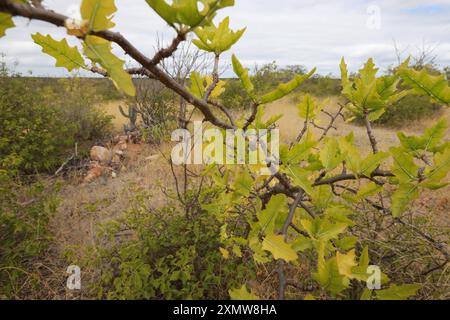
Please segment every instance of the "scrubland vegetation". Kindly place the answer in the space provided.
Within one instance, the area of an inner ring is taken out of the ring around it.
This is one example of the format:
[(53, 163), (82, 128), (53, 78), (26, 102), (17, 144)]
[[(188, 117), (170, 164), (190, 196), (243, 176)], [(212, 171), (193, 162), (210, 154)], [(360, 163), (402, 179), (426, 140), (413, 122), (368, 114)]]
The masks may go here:
[[(112, 79), (74, 77), (59, 79), (25, 77), (1, 65), (0, 87), (0, 299), (362, 299), (450, 299), (448, 260), (450, 202), (448, 180), (450, 165), (448, 120), (450, 97), (448, 69), (440, 70), (434, 65), (421, 65), (408, 60), (382, 75), (371, 59), (355, 74), (349, 74), (344, 58), (341, 63), (341, 78), (317, 75), (301, 66), (280, 67), (273, 63), (247, 71), (234, 55), (232, 63), (236, 78), (221, 79), (213, 59), (204, 66), (175, 53), (189, 32), (198, 35), (190, 52), (208, 52), (217, 59), (239, 39), (242, 32), (229, 30), (227, 19), (218, 26), (211, 23), (216, 11), (235, 1), (214, 1), (206, 13), (177, 6), (157, 7), (158, 1), (146, 1), (179, 34), (172, 46), (159, 50), (151, 62), (138, 60), (130, 47), (121, 47), (142, 66), (138, 69), (116, 69), (118, 59), (109, 50), (111, 15), (116, 11), (106, 6), (94, 16), (90, 9), (97, 1), (83, 0), (83, 18), (92, 23), (68, 28), (69, 34), (80, 35), (84, 55), (96, 69), (87, 66), (77, 48), (70, 58), (65, 43), (53, 40), (49, 54), (70, 71), (78, 66)], [(208, 126), (223, 129), (280, 128), (280, 171), (268, 177), (258, 175), (259, 166), (195, 165), (174, 166), (170, 158), (172, 129), (191, 128), (195, 119), (203, 120)], [(92, 146), (99, 146), (117, 153), (119, 161), (107, 160), (96, 180), (84, 180), (92, 168)], [(41, 10), (33, 1), (0, 1), (0, 16), (23, 15), (23, 6)], [(66, 267), (77, 264), (82, 269), (82, 290), (66, 289)], [(381, 269), (381, 289), (367, 289), (369, 264)], [(159, 64), (171, 56), (178, 57), (180, 69), (173, 73)], [(50, 44), (36, 41), (47, 52)], [(93, 56), (92, 46), (98, 49), (99, 57)], [(1, 24), (1, 32), (12, 25)]]

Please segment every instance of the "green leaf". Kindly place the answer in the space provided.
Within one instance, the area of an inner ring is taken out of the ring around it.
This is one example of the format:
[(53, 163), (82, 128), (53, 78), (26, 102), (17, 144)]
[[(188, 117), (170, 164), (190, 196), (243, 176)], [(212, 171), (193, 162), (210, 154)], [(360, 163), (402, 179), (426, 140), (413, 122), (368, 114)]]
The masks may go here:
[(392, 203), (391, 208), (393, 217), (398, 217), (402, 214), (407, 210), (408, 206), (411, 202), (419, 197), (419, 192), (417, 186), (413, 184), (401, 184), (397, 190), (396, 190), (392, 196)]
[(342, 161), (342, 156), (340, 150), (338, 141), (334, 138), (328, 138), (325, 140), (325, 144), (323, 147), (320, 152), (320, 160), (321, 160), (324, 167), (329, 171), (330, 171), (336, 168)]
[(271, 252), (273, 256), (276, 260), (281, 259), (286, 260), (284, 261), (289, 262), (297, 260), (298, 258), (296, 251), (293, 249), (292, 245), (288, 244), (284, 241), (284, 237), (280, 235), (276, 235), (272, 234), (265, 237), (262, 244), (262, 249)]
[(115, 56), (112, 52), (111, 42), (95, 36), (87, 36), (83, 44), (85, 55), (95, 63), (100, 64), (105, 69), (117, 88), (121, 90), (130, 96), (135, 96), (136, 90), (131, 77), (123, 68), (124, 64), (124, 61)]
[(235, 73), (239, 78), (246, 92), (251, 96), (252, 96), (254, 89), (254, 87), (252, 83), (248, 74), (248, 69), (244, 68), (240, 62), (234, 54), (233, 53), (232, 58), (233, 69)]
[(411, 92), (418, 95), (428, 95), (433, 101), (447, 105), (450, 103), (450, 88), (447, 80), (445, 75), (434, 76), (428, 73), (429, 72), (425, 69), (418, 71), (411, 68), (403, 67), (397, 71), (399, 75), (403, 80), (405, 84), (410, 86), (413, 88)]
[(319, 245), (318, 254), (318, 268), (317, 272), (312, 275), (314, 280), (315, 280), (320, 284), (322, 288), (329, 292), (333, 295), (336, 295), (347, 289), (350, 283), (349, 279), (344, 276), (340, 274), (339, 269), (337, 262), (336, 257), (326, 260), (324, 259), (325, 253), (325, 243), (321, 242)]
[(317, 104), (312, 97), (308, 94), (306, 94), (303, 98), (301, 103), (298, 106), (299, 114), (301, 118), (311, 120), (315, 119), (317, 115), (321, 110), (322, 109), (322, 105), (317, 105)]
[(12, 19), (12, 15), (11, 15), (7, 13), (0, 12), (0, 38), (4, 36), (5, 36), (6, 32), (5, 31), (10, 28), (14, 27), (15, 25)]
[(229, 293), (231, 300), (239, 300), (243, 301), (248, 300), (260, 300), (260, 298), (248, 290), (246, 285), (244, 284), (241, 288), (237, 289), (233, 289), (229, 290)]
[(440, 149), (442, 140), (444, 139), (446, 130), (448, 127), (448, 121), (446, 117), (442, 117), (433, 127), (426, 129), (423, 135), (419, 137), (415, 136), (407, 136), (402, 132), (398, 132), (398, 137), (403, 147), (409, 151), (413, 152), (424, 151), (436, 152)]
[(349, 82), (348, 73), (347, 65), (344, 58), (342, 57), (340, 65), (341, 75), (342, 86), (345, 87), (347, 86)]
[(423, 286), (416, 284), (397, 285), (393, 284), (390, 288), (382, 290), (375, 291), (378, 300), (405, 300), (412, 296), (416, 295), (418, 290)]
[(431, 181), (436, 183), (445, 178), (446, 178), (450, 170), (450, 148), (446, 148), (446, 150), (441, 154), (437, 154), (435, 157), (434, 166), (429, 169), (429, 173), (426, 173), (426, 176), (427, 180)]
[(191, 42), (195, 45), (200, 49), (208, 52), (212, 52), (218, 55), (229, 50), (240, 39), (244, 33), (246, 29), (242, 29), (235, 32), (229, 28), (229, 17), (227, 17), (216, 27), (212, 22), (210, 26), (200, 27), (196, 28), (195, 32), (199, 39), (195, 39)]
[(190, 76), (191, 84), (190, 92), (195, 96), (198, 98), (202, 99), (204, 97), (205, 93), (205, 89), (201, 75), (197, 72), (192, 72)]
[(390, 156), (389, 153), (382, 152), (378, 152), (380, 153), (370, 155), (364, 160), (361, 163), (360, 169), (360, 173), (364, 175), (369, 175), (378, 167), (379, 167), (383, 160), (387, 159)]
[(117, 11), (117, 7), (115, 5), (114, 0), (83, 0), (81, 6), (81, 13), (82, 19), (88, 21), (89, 30), (96, 31), (100, 31), (109, 29), (114, 27), (116, 25), (111, 21), (113, 14)]
[(313, 192), (312, 185), (308, 178), (310, 174), (309, 172), (299, 167), (295, 167), (287, 166), (285, 171), (284, 172), (292, 179), (295, 186), (299, 186), (300, 187), (310, 196)]
[(296, 89), (297, 88), (304, 82), (308, 79), (315, 73), (316, 69), (314, 68), (312, 71), (305, 75), (298, 75), (288, 83), (281, 84), (273, 91), (265, 95), (261, 98), (261, 103), (264, 104), (270, 103), (280, 99), (286, 96)]
[(233, 184), (233, 186), (235, 193), (243, 197), (250, 195), (252, 188), (254, 184), (254, 181), (251, 175), (246, 169), (243, 169), (239, 171), (238, 170), (236, 178)]
[(417, 176), (418, 174), (419, 167), (415, 164), (413, 156), (405, 152), (404, 148), (394, 148), (394, 147), (390, 149), (390, 152), (393, 157), (394, 161), (394, 165), (392, 171), (397, 178), (398, 178), (401, 183), (409, 183), (418, 180)]
[(357, 175), (361, 173), (361, 153), (354, 143), (354, 135), (352, 131), (348, 136), (341, 138), (339, 142), (339, 146), (346, 162), (347, 167), (353, 174)]
[(283, 213), (287, 213), (288, 209), (286, 196), (282, 194), (276, 195), (271, 198), (265, 209), (258, 216), (259, 224), (261, 229), (264, 234), (274, 234), (276, 226), (276, 222), (279, 216)]
[(284, 158), (282, 158), (283, 163), (290, 164), (299, 164), (306, 159), (310, 154), (311, 149), (315, 147), (318, 143), (310, 133), (308, 133), (302, 142), (297, 144), (290, 150), (285, 154)]
[(54, 40), (50, 35), (44, 36), (39, 33), (35, 33), (32, 37), (35, 43), (41, 46), (43, 52), (48, 54), (56, 59), (56, 67), (62, 67), (66, 68), (69, 72), (75, 69), (86, 68), (83, 58), (79, 52), (77, 47), (70, 47), (68, 44), (66, 38), (59, 41)]
[[(184, 25), (193, 28), (205, 25), (211, 23), (217, 11), (220, 9), (234, 5), (234, 0), (173, 0), (171, 5), (164, 0), (146, 0), (149, 6), (162, 18), (171, 26), (178, 30), (182, 30)], [(200, 9), (198, 3), (201, 2), (204, 7)]]

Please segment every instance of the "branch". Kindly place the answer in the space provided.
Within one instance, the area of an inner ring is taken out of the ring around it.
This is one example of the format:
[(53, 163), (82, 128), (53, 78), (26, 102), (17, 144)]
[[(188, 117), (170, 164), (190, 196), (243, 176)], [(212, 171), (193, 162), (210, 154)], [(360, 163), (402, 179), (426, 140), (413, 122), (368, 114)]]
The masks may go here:
[(365, 114), (364, 119), (364, 121), (371, 146), (374, 154), (378, 153), (378, 148), (376, 139), (374, 135), (373, 135), (371, 123), (369, 119), (368, 114)]
[(158, 65), (161, 61), (172, 56), (175, 51), (177, 50), (180, 43), (186, 40), (186, 34), (184, 33), (178, 33), (177, 37), (174, 39), (169, 47), (160, 49), (151, 60), (150, 62), (154, 65)]
[(219, 82), (219, 76), (218, 72), (219, 66), (219, 61), (220, 57), (219, 55), (215, 55), (214, 66), (212, 74), (213, 80), (212, 84), (210, 85), (205, 94), (205, 96), (204, 100), (207, 101), (208, 101), (210, 96), (216, 87)]
[[(207, 102), (199, 99), (191, 94), (186, 88), (179, 84), (169, 75), (155, 65), (155, 62), (159, 62), (158, 59), (150, 59), (141, 52), (120, 33), (106, 30), (97, 32), (92, 31), (88, 34), (94, 35), (117, 44), (128, 55), (140, 64), (158, 80), (166, 86), (202, 112), (206, 120), (219, 127), (225, 129), (233, 129), (230, 125), (217, 118), (211, 111)], [(0, 0), (0, 11), (12, 14), (14, 16), (19, 16), (35, 20), (44, 21), (60, 27), (64, 27), (67, 16), (48, 10), (14, 2), (10, 0)]]

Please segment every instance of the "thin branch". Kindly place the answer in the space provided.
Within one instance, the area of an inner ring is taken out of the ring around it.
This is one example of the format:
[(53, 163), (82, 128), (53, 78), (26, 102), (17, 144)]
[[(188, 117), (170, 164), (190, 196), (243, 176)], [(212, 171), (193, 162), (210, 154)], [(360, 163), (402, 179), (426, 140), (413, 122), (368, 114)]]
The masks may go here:
[(215, 55), (214, 65), (212, 75), (213, 79), (212, 83), (208, 88), (206, 91), (204, 99), (206, 101), (208, 101), (210, 96), (216, 87), (219, 82), (219, 65), (220, 57), (219, 55)]
[(368, 114), (365, 114), (364, 119), (364, 121), (367, 132), (370, 142), (372, 149), (374, 154), (376, 154), (380, 151), (378, 151), (377, 141), (374, 135), (373, 134), (371, 123), (369, 119), (369, 118)]

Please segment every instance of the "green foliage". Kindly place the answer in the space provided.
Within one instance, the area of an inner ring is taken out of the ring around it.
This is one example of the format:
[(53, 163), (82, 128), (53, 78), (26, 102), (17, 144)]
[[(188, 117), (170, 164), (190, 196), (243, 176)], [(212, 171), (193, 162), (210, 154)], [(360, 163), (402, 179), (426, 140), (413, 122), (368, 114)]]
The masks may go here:
[(109, 299), (223, 299), (227, 297), (229, 289), (241, 284), (243, 280), (251, 274), (251, 265), (246, 266), (238, 257), (224, 259), (220, 251), (220, 225), (218, 221), (203, 212), (192, 219), (181, 215), (176, 206), (170, 205), (160, 210), (150, 209), (144, 204), (143, 199), (147, 196), (138, 196), (134, 207), (123, 220), (113, 222), (105, 226), (103, 234), (108, 239), (113, 239), (122, 226), (127, 226), (136, 236), (134, 240), (114, 244), (112, 248), (105, 248), (101, 250), (101, 262), (102, 274), (100, 294)]
[(81, 15), (83, 20), (87, 22), (88, 30), (94, 31), (96, 32), (112, 28), (116, 25), (111, 21), (112, 16), (117, 10), (115, 5), (114, 0), (84, 0), (81, 4)]
[(245, 29), (242, 29), (235, 32), (229, 29), (229, 18), (227, 17), (216, 27), (213, 23), (205, 27), (200, 27), (196, 28), (195, 32), (199, 39), (195, 39), (191, 42), (200, 49), (208, 52), (212, 52), (216, 55), (220, 55), (222, 53), (227, 51), (241, 38), (245, 31)]
[(0, 38), (4, 36), (7, 29), (10, 28), (14, 27), (15, 25), (10, 14), (0, 12)]
[(308, 79), (315, 73), (316, 69), (314, 69), (305, 75), (298, 75), (293, 79), (287, 83), (281, 84), (273, 91), (265, 95), (261, 98), (261, 103), (266, 104), (280, 99), (284, 97), (295, 90), (296, 89), (304, 82)]
[(348, 77), (347, 67), (343, 58), (341, 64), (342, 81), (343, 89), (342, 94), (347, 98), (349, 102), (346, 106), (347, 110), (355, 117), (365, 118), (367, 116), (370, 121), (378, 120), (385, 112), (387, 107), (403, 98), (408, 93), (404, 91), (398, 93), (398, 87), (400, 80), (397, 76), (385, 76), (377, 78), (376, 75), (379, 69), (376, 69), (372, 59), (369, 59), (362, 69), (361, 69), (356, 77), (351, 81)]
[(431, 98), (434, 102), (446, 105), (449, 105), (450, 101), (450, 89), (449, 84), (444, 74), (436, 76), (431, 75), (425, 68), (419, 71), (414, 70), (413, 68), (409, 68), (404, 64), (399, 68), (397, 72), (399, 76), (403, 79), (405, 85), (412, 87), (411, 92), (417, 95), (425, 95)]
[(111, 117), (94, 107), (96, 101), (95, 88), (87, 87), (83, 79), (64, 79), (47, 83), (39, 79), (25, 78), (18, 75), (12, 75), (5, 69), (4, 77), (0, 77), (0, 124), (2, 128), (0, 136), (0, 169), (10, 170), (16, 173), (33, 174), (31, 173), (54, 171), (64, 160), (67, 156), (67, 151), (73, 147), (75, 142), (81, 143), (101, 138), (108, 134), (111, 127)]
[(105, 69), (118, 89), (121, 90), (130, 96), (135, 96), (136, 90), (131, 77), (123, 68), (124, 61), (118, 58), (112, 53), (111, 42), (95, 36), (87, 36), (83, 44), (85, 55), (95, 63), (97, 63)]
[(201, 0), (203, 7), (200, 11), (198, 0), (174, 0), (172, 4), (168, 4), (165, 0), (146, 0), (146, 1), (152, 9), (172, 27), (179, 31), (186, 32), (186, 28), (192, 28), (201, 27), (210, 24), (215, 16), (217, 11), (220, 9), (234, 5), (234, 0)]
[(38, 271), (34, 266), (34, 262), (45, 254), (51, 239), (48, 227), (49, 216), (55, 211), (57, 203), (51, 188), (40, 182), (34, 182), (28, 185), (19, 182), (11, 178), (4, 170), (0, 170), (0, 245), (1, 249), (0, 260), (0, 299), (19, 299), (25, 296), (25, 290), (32, 289), (37, 290), (40, 286), (40, 277)]
[(19, 77), (14, 78), (0, 78), (0, 125), (2, 129), (0, 136), (0, 169), (11, 170), (18, 172), (31, 173), (38, 171), (50, 171), (55, 169), (59, 164), (68, 147), (72, 146), (74, 142), (72, 133), (75, 129), (58, 116), (58, 112), (48, 104), (44, 97), (23, 82)]
[(241, 82), (243, 87), (249, 96), (252, 97), (253, 91), (254, 91), (254, 87), (252, 83), (248, 73), (248, 69), (244, 68), (240, 62), (234, 54), (232, 57), (232, 61), (233, 69), (235, 73), (239, 78)]

